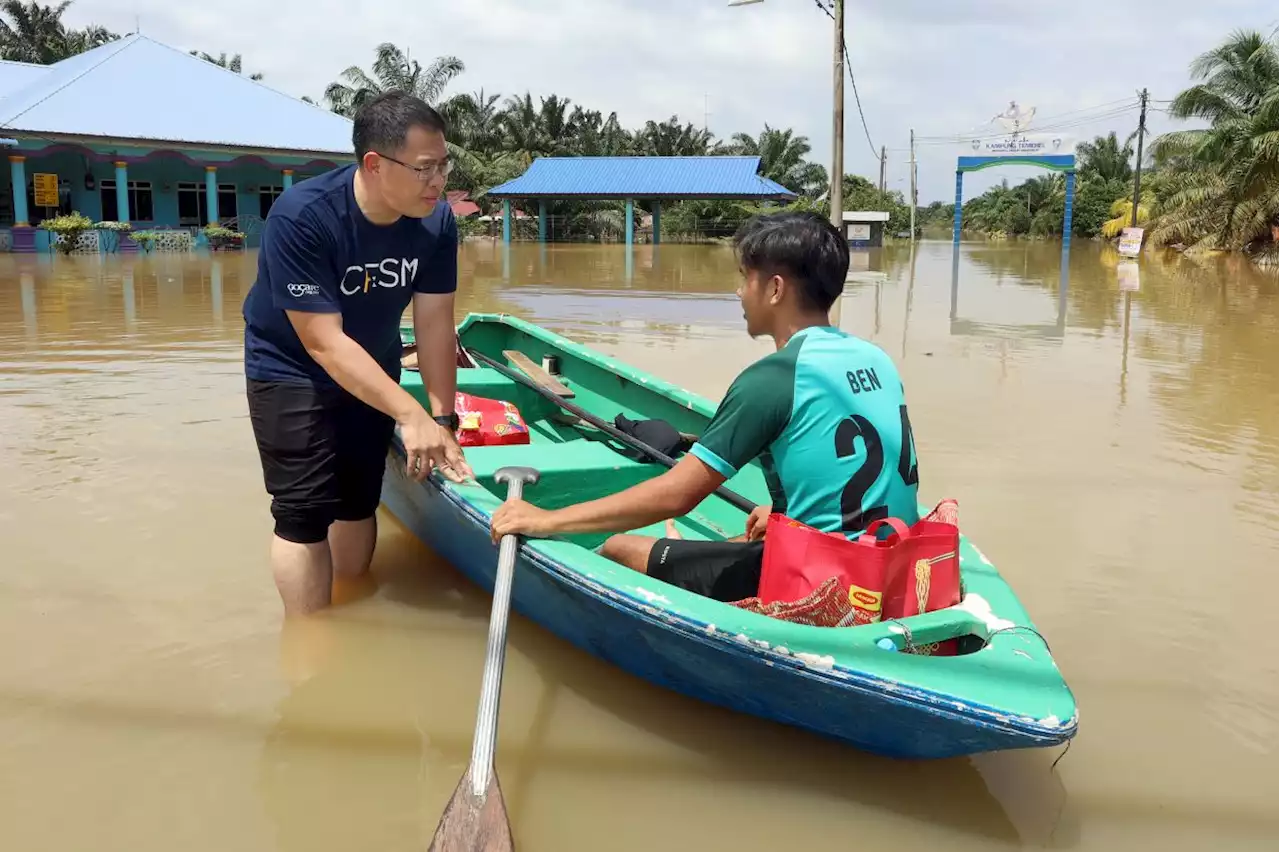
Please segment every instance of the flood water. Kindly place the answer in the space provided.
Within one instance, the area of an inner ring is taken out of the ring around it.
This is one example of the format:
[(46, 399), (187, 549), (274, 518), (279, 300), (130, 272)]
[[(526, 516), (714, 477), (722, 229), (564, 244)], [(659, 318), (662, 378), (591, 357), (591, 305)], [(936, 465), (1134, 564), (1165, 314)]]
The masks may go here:
[[(1137, 290), (1121, 291), (1113, 250), (1075, 243), (1063, 291), (1058, 246), (965, 243), (955, 279), (948, 241), (860, 254), (840, 309), (840, 325), (885, 347), (903, 370), (918, 445), (923, 499), (958, 498), (963, 526), (1010, 581), (1048, 641), (1080, 705), (1080, 734), (1053, 771), (1062, 748), (915, 764), (878, 758), (796, 731), (696, 703), (626, 676), (512, 615), (496, 759), (519, 850), (1023, 849), (1275, 849), (1277, 845), (1277, 279), (1234, 260), (1144, 256)], [(0, 849), (13, 850), (423, 850), (470, 756), (490, 600), (383, 515), (373, 583), (341, 590), (340, 606), (285, 630), (266, 558), (271, 520), (244, 405), (240, 306), (255, 273), (253, 254), (128, 259), (0, 257)], [(743, 335), (730, 251), (709, 246), (637, 246), (629, 263), (619, 246), (501, 246), (465, 244), (458, 311), (510, 311), (716, 399), (739, 369), (769, 349)]]

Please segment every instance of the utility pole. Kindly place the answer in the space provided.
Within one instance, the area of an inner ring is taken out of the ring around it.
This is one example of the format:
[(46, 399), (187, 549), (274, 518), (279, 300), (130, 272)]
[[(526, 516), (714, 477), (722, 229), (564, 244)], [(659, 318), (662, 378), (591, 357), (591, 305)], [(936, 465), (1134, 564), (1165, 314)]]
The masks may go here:
[(1145, 129), (1145, 122), (1148, 99), (1148, 91), (1145, 87), (1140, 94), (1140, 102), (1141, 106), (1138, 130), (1138, 137), (1131, 219), (1131, 227), (1138, 227), (1138, 210), (1140, 198), (1140, 186), (1143, 149), (1143, 141)]
[(914, 142), (914, 129), (912, 128), (910, 132), (910, 160), (909, 164), (910, 178), (910, 239), (913, 244), (916, 237), (916, 217), (917, 199), (916, 176), (916, 166)]
[(842, 183), (843, 179), (844, 115), (844, 89), (843, 85), (844, 73), (844, 0), (833, 0), (834, 34), (833, 89), (833, 138), (832, 167), (829, 197), (830, 205), (830, 221), (843, 237), (845, 233), (842, 216), (843, 210)]
[(886, 148), (882, 145), (880, 156), (879, 187), (879, 191), (883, 193), (885, 191), (886, 183)]

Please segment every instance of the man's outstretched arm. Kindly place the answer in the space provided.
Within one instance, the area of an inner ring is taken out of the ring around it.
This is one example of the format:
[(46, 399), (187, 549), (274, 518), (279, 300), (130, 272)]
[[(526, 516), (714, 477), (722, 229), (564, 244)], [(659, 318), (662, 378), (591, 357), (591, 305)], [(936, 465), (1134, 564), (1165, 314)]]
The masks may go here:
[(609, 496), (551, 511), (540, 509), (522, 500), (504, 503), (493, 515), (491, 532), (495, 541), (505, 534), (514, 533), (542, 536), (583, 532), (624, 532), (687, 514), (724, 482), (723, 476), (692, 455), (686, 455), (672, 468), (659, 476)]
[(443, 293), (414, 293), (412, 305), (413, 323), (418, 356), (418, 363), (433, 416), (454, 414), (457, 381), (456, 334), (454, 320), (454, 292)]

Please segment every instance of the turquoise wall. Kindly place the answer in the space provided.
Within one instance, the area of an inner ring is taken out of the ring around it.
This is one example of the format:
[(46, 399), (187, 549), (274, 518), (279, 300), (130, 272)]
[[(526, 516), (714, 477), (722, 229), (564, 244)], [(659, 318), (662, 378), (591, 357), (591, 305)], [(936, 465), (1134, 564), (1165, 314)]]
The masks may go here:
[[(116, 176), (113, 162), (98, 161), (82, 155), (69, 152), (59, 152), (51, 155), (27, 157), (25, 165), (28, 183), (36, 173), (54, 173), (71, 183), (71, 207), (96, 221), (116, 218), (116, 210), (103, 212), (100, 188), (101, 180), (114, 180)], [(132, 222), (135, 227), (179, 225), (178, 183), (195, 183), (204, 191), (206, 169), (177, 158), (161, 155), (146, 161), (128, 164), (128, 179), (151, 182), (153, 214), (152, 220)], [(259, 186), (283, 186), (282, 169), (252, 163), (242, 165), (219, 167), (217, 174), (218, 185), (234, 184), (239, 215), (260, 216)], [(4, 193), (6, 215), (2, 224), (12, 224), (12, 189), (9, 169), (0, 171), (0, 192)], [(295, 182), (321, 172), (321, 167), (294, 174)], [(33, 222), (44, 216), (43, 208), (32, 208), (29, 212)], [(95, 187), (92, 191), (85, 188), (85, 173), (94, 175)], [(220, 206), (219, 217), (225, 219), (231, 214)]]
[[(195, 183), (204, 190), (206, 165), (217, 166), (217, 183), (235, 185), (237, 214), (259, 216), (261, 212), (259, 186), (283, 186), (283, 168), (293, 168), (295, 182), (352, 161), (354, 157), (333, 155), (321, 161), (311, 157), (276, 154), (265, 157), (271, 165), (251, 160), (234, 165), (227, 164), (240, 156), (222, 151), (185, 151), (179, 156), (176, 152), (131, 146), (110, 147), (96, 144), (58, 145), (56, 150), (46, 151), (52, 144), (46, 140), (19, 139), (18, 147), (7, 152), (26, 156), (25, 171), (28, 185), (35, 173), (53, 173), (70, 182), (72, 210), (79, 211), (95, 221), (116, 218), (116, 210), (103, 211), (100, 181), (115, 179), (115, 159), (147, 158), (127, 163), (129, 180), (150, 181), (152, 190), (152, 219), (133, 221), (135, 228), (154, 226), (179, 226), (177, 183)], [(13, 188), (9, 169), (0, 169), (0, 226), (13, 224)], [(43, 217), (45, 210), (31, 207), (29, 217), (33, 223)], [(89, 191), (84, 184), (86, 173), (94, 176), (95, 188)], [(225, 204), (219, 204), (219, 219), (229, 218), (230, 213)]]

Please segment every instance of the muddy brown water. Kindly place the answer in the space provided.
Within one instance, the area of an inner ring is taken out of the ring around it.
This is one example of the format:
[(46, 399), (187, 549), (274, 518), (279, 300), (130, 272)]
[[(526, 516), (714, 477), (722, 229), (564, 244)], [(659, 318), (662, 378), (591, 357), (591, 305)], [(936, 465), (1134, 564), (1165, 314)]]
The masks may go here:
[[(1144, 256), (1136, 290), (1122, 290), (1115, 252), (1082, 242), (1073, 247), (1064, 291), (1057, 246), (965, 243), (954, 278), (949, 242), (860, 253), (840, 308), (840, 324), (889, 350), (905, 374), (925, 498), (957, 497), (963, 525), (1011, 582), (1048, 640), (1080, 704), (1080, 735), (1052, 772), (1059, 749), (930, 762), (895, 762), (685, 699), (630, 677), (512, 616), (497, 761), (519, 850), (1021, 849), (1275, 849), (1277, 844), (1277, 279), (1234, 260)], [(423, 850), (469, 757), (488, 616), (488, 598), (383, 515), (373, 582), (340, 590), (340, 605), (312, 622), (283, 628), (265, 556), (271, 523), (242, 397), (240, 304), (254, 278), (255, 255), (0, 259), (0, 848), (10, 850)], [(738, 370), (769, 347), (743, 335), (729, 250), (704, 246), (637, 246), (628, 262), (620, 246), (496, 246), (485, 241), (464, 246), (458, 310), (511, 311), (716, 399)]]

